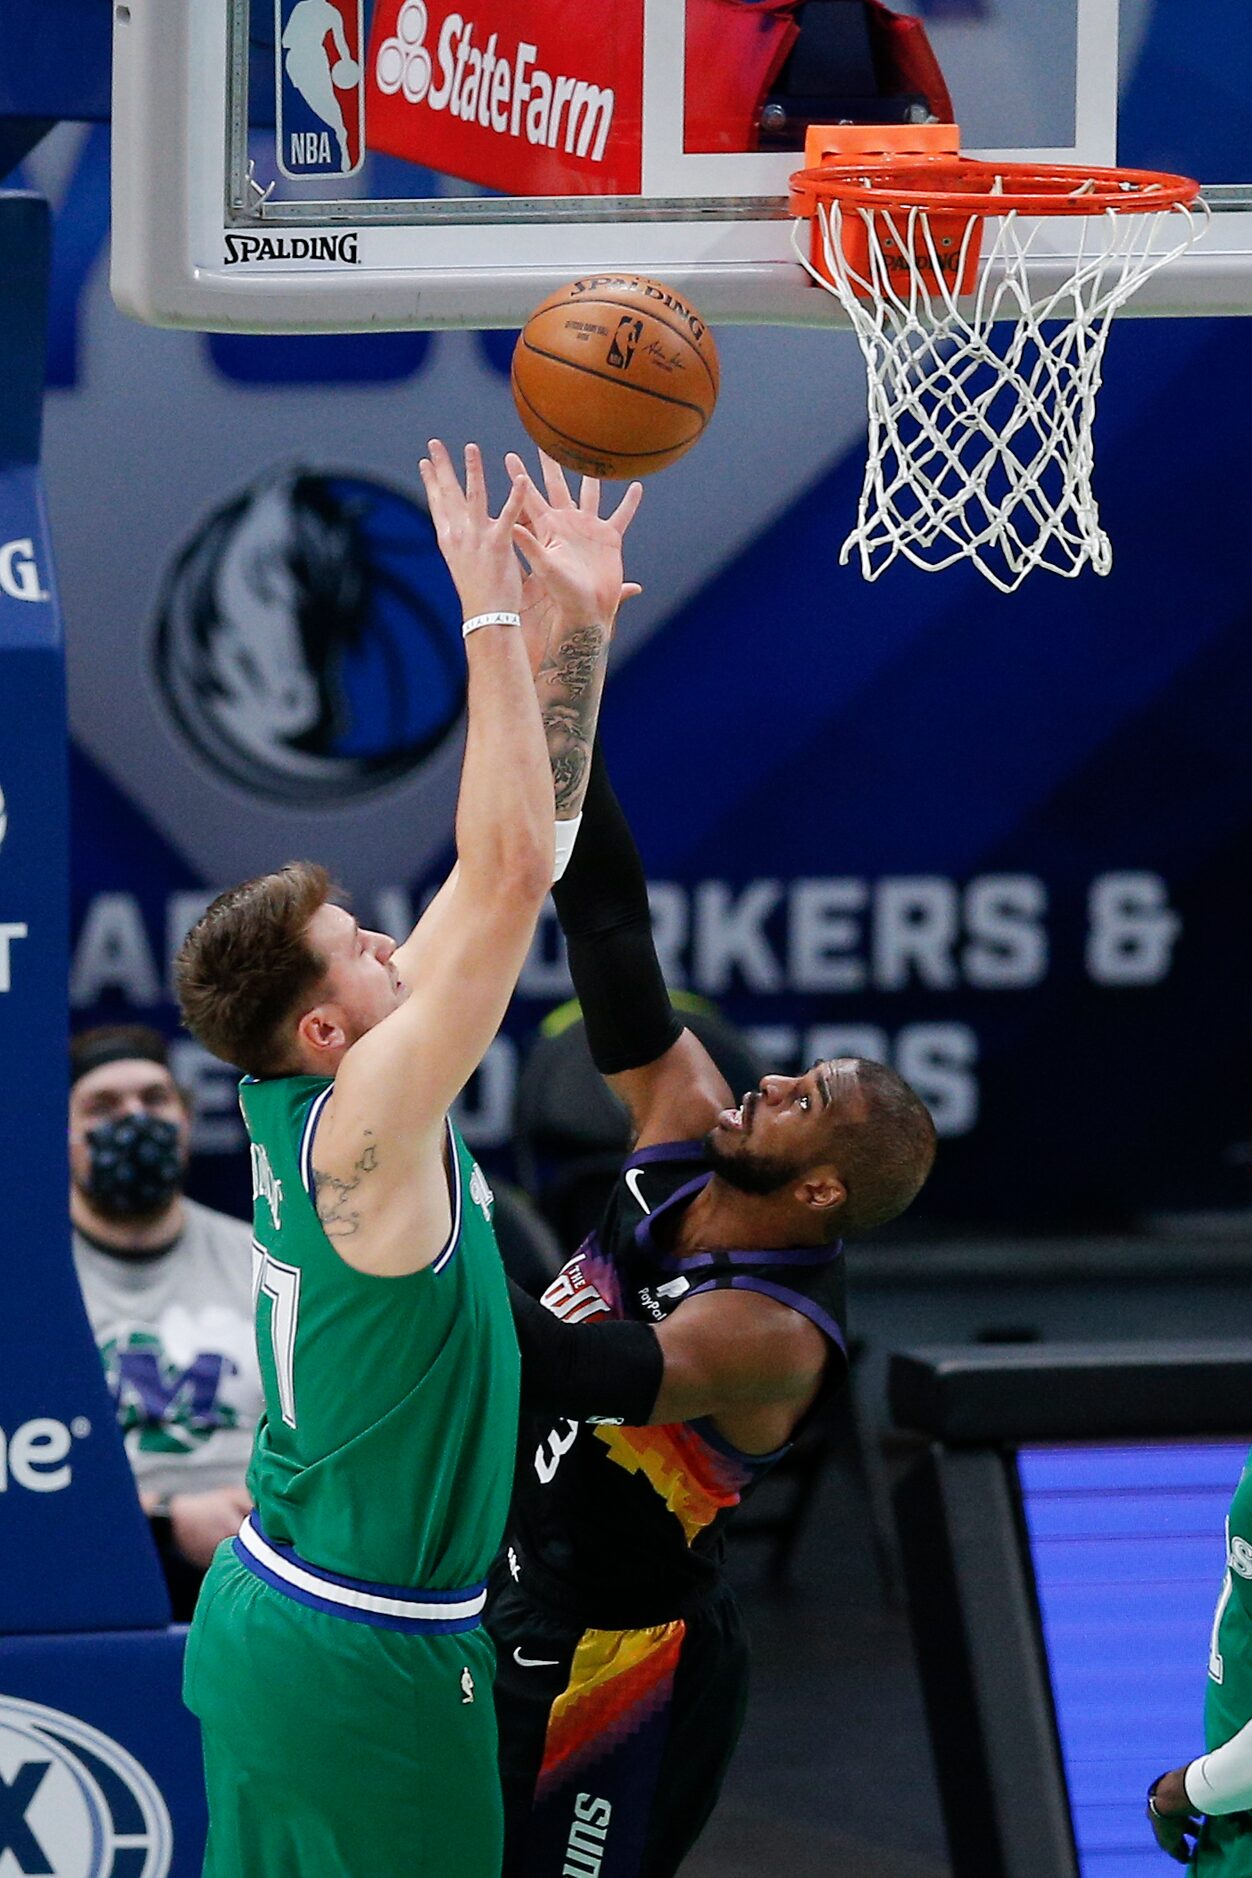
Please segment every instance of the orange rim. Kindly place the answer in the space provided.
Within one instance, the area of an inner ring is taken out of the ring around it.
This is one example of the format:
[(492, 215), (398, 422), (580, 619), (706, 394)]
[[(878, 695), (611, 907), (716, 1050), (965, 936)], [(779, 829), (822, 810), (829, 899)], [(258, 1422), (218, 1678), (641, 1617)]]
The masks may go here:
[(1122, 214), (1147, 213), (1189, 205), (1198, 199), (1202, 188), (1196, 180), (1166, 172), (1135, 169), (983, 162), (969, 157), (911, 155), (850, 158), (794, 173), (790, 180), (790, 212), (796, 217), (813, 217), (820, 203), (838, 202), (879, 211), (919, 209), (975, 217), (998, 217), (1014, 212), (1035, 217), (1092, 216), (1111, 211)]

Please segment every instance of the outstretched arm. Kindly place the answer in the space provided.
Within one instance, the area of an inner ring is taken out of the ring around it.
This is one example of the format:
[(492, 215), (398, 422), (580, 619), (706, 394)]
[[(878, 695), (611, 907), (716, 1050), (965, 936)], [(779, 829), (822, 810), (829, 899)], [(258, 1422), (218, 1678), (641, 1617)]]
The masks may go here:
[[(393, 962), (409, 996), (347, 1049), (336, 1076), (334, 1101), (318, 1133), (315, 1168), (322, 1192), (335, 1204), (335, 1243), (347, 1262), (393, 1274), (418, 1269), (438, 1254), (447, 1225), (448, 1203), (442, 1169), (443, 1121), (448, 1107), (480, 1062), (504, 1015), (550, 882), (553, 850), (551, 775), (529, 665), (519, 626), (498, 623), (480, 626), (465, 637), (469, 674), (466, 746), (456, 818), (457, 864), (435, 935), (418, 956), (400, 947)], [(455, 580), (467, 620), (497, 612), (517, 618), (522, 591), (513, 537), (525, 493), (518, 484), (498, 518), (489, 515), (478, 447), (467, 448), (464, 490), (442, 445), (433, 442), (421, 470), (441, 549)], [(353, 1197), (350, 1220), (341, 1203), (346, 1193)]]
[(573, 847), (574, 829), (563, 836), (560, 824), (576, 824), (584, 804), (610, 640), (621, 597), (639, 589), (622, 585), (622, 543), (643, 494), (640, 483), (632, 483), (611, 516), (599, 516), (600, 480), (584, 476), (575, 504), (559, 464), (540, 451), (546, 496), (540, 493), (517, 455), (505, 457), (510, 473), (525, 484), (524, 523), (516, 537), (530, 567), (523, 579), (523, 624), (552, 768), (557, 822), (558, 879)]
[(704, 1136), (733, 1097), (712, 1058), (691, 1031), (684, 1029), (673, 1010), (655, 951), (645, 876), (633, 835), (611, 786), (600, 745), (594, 750), (578, 846), (565, 876), (552, 892), (568, 947), (571, 973), (580, 1002), (593, 1061), (629, 1108), (639, 1145)]
[[(620, 599), (640, 590), (622, 583), (622, 541), (643, 492), (633, 483), (609, 518), (599, 518), (600, 483), (584, 477), (578, 503), (573, 502), (560, 467), (540, 451), (548, 499), (537, 490), (520, 457), (510, 452), (505, 462), (516, 484), (521, 484), (525, 525), (514, 532), (531, 565), (521, 575), (523, 638), (531, 665), (551, 767), (555, 830), (555, 879), (561, 878), (577, 838), (614, 620)], [(458, 872), (455, 867), (401, 949), (406, 978), (416, 983), (428, 948), (438, 944), (443, 923), (454, 903)]]
[(510, 1281), (510, 1295), (522, 1361), (522, 1394), (527, 1409), (575, 1419), (616, 1419), (637, 1427), (772, 1407), (790, 1408), (797, 1420), (815, 1398), (830, 1359), (828, 1341), (813, 1323), (785, 1304), (757, 1293), (711, 1292), (687, 1300), (659, 1327), (621, 1319), (566, 1325)]
[[(600, 748), (592, 755), (607, 641), (619, 600), (639, 589), (622, 585), (621, 543), (642, 494), (634, 483), (610, 518), (598, 519), (599, 483), (586, 477), (575, 508), (558, 465), (541, 453), (547, 500), (540, 495), (516, 455), (505, 459), (514, 478), (526, 477), (525, 518), (530, 541), (518, 535), (531, 567), (523, 586), (523, 620), (553, 766), (557, 807), (558, 876), (552, 893), (568, 943), (571, 970), (582, 1007), (593, 1059), (628, 1105), (641, 1143), (705, 1133), (731, 1094), (699, 1041), (674, 1016), (656, 959), (644, 875), (632, 835), (609, 784)], [(572, 836), (562, 839), (562, 819), (577, 832), (580, 809), (582, 826), (573, 860), (560, 864), (573, 845)], [(589, 608), (586, 595), (594, 574), (595, 605)]]

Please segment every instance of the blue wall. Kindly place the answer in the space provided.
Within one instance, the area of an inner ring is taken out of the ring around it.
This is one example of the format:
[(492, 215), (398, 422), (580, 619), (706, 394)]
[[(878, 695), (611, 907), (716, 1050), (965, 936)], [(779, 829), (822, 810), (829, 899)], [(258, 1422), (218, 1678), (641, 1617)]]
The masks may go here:
[(1204, 1683), (1215, 1610), (1225, 1567), (1223, 1523), (1245, 1459), (1242, 1443), (1148, 1443), (1024, 1450), (1017, 1460), (1046, 1652), (1082, 1878), (1153, 1878), (1163, 1860), (1144, 1819), (1144, 1795), (1152, 1779), (1202, 1752)]

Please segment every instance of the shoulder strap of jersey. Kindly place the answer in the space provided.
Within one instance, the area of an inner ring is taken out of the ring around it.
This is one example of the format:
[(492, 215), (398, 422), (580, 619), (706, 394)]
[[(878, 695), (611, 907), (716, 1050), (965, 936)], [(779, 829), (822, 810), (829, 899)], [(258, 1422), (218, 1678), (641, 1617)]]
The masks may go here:
[(843, 1266), (841, 1256), (814, 1274), (784, 1268), (771, 1271), (724, 1270), (693, 1287), (690, 1296), (717, 1289), (731, 1289), (756, 1292), (786, 1305), (814, 1323), (847, 1361), (846, 1313), (843, 1297), (842, 1271), (831, 1268)]

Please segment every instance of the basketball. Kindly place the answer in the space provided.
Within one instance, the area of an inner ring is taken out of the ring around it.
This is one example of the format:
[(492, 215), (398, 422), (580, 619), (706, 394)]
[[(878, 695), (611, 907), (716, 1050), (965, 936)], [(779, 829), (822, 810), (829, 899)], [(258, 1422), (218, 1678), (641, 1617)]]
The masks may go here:
[(356, 85), (360, 78), (360, 68), (356, 61), (349, 58), (341, 58), (334, 65), (331, 74), (332, 83), (336, 89), (346, 89)]
[(650, 474), (679, 459), (703, 435), (720, 390), (716, 345), (702, 317), (678, 292), (660, 282), (633, 274), (599, 274), (577, 279), (539, 304), (519, 336), (512, 360), (512, 390), (522, 423), (532, 440), (568, 469), (599, 478), (632, 479)]

